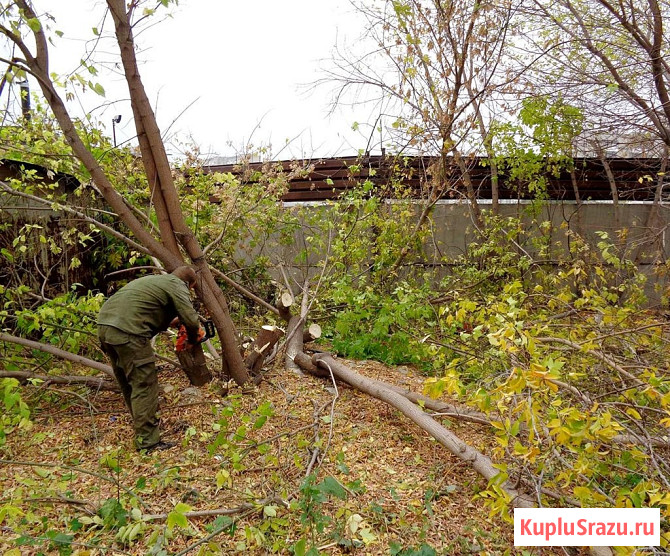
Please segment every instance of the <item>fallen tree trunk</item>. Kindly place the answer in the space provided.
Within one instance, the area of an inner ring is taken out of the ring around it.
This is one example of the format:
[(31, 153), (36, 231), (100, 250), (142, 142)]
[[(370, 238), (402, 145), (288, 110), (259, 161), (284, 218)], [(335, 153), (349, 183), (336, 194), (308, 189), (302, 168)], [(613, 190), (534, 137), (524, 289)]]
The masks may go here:
[(69, 361), (81, 364), (88, 367), (102, 372), (113, 378), (114, 376), (111, 366), (87, 358), (49, 345), (0, 332), (0, 341), (13, 343), (48, 353)]
[[(492, 426), (493, 419), (485, 413), (471, 409), (449, 404), (392, 384), (374, 379), (366, 378), (370, 383), (396, 392), (415, 404), (419, 405), (446, 417), (488, 426)], [(597, 439), (601, 444), (622, 445), (650, 445), (656, 448), (670, 448), (670, 436), (651, 436), (644, 439), (631, 434), (619, 434), (607, 439)], [(323, 378), (329, 375), (329, 371), (313, 366), (311, 357), (301, 352), (295, 359), (296, 363), (309, 373)], [(522, 430), (526, 429), (522, 424)]]
[(461, 407), (434, 399), (429, 397), (409, 390), (405, 388), (381, 381), (373, 379), (368, 379), (373, 383), (382, 387), (388, 388), (396, 392), (415, 404), (422, 406), (443, 416), (449, 417), (464, 421), (491, 426), (491, 419), (484, 413), (474, 410)]
[(0, 378), (14, 378), (20, 381), (26, 381), (32, 379), (36, 379), (41, 380), (47, 383), (75, 385), (84, 385), (95, 390), (119, 391), (118, 383), (96, 377), (78, 376), (69, 376), (41, 375), (35, 374), (28, 371), (0, 371)]
[[(401, 394), (387, 387), (382, 383), (368, 379), (356, 373), (350, 368), (336, 360), (330, 354), (320, 353), (314, 355), (310, 360), (310, 364), (302, 368), (309, 372), (316, 367), (332, 372), (333, 376), (349, 384), (359, 390), (385, 402), (397, 409), (434, 438), (451, 453), (468, 464), (489, 482), (500, 473), (489, 458), (471, 446), (464, 442), (457, 436), (424, 412)], [(536, 507), (533, 497), (521, 492), (508, 483), (504, 483), (501, 487), (511, 499), (513, 507)], [(308, 356), (304, 354), (296, 358), (296, 363), (300, 364)]]

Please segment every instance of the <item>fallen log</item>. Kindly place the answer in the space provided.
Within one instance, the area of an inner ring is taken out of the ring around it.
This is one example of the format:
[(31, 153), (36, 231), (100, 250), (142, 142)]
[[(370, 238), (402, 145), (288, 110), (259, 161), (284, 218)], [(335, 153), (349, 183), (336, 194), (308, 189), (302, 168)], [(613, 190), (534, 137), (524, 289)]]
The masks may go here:
[[(452, 432), (447, 429), (401, 394), (387, 387), (382, 383), (368, 379), (358, 374), (348, 367), (338, 361), (329, 354), (321, 353), (315, 355), (310, 359), (311, 364), (304, 367), (307, 372), (316, 367), (332, 372), (333, 376), (349, 384), (359, 390), (385, 402), (397, 409), (423, 430), (429, 434), (451, 453), (468, 464), (483, 477), (488, 481), (493, 480), (499, 472), (488, 457), (463, 441)], [(514, 507), (536, 507), (535, 500), (506, 482), (500, 486), (510, 498)], [(300, 364), (307, 355), (296, 357), (296, 363)]]
[(81, 364), (88, 367), (102, 372), (114, 378), (114, 374), (110, 366), (64, 350), (62, 350), (53, 346), (15, 336), (5, 333), (0, 332), (0, 341), (13, 343), (48, 353), (69, 361)]
[(0, 371), (0, 378), (15, 378), (21, 382), (25, 382), (31, 379), (37, 379), (47, 383), (75, 385), (84, 385), (96, 390), (119, 391), (118, 383), (96, 377), (78, 376), (74, 376), (40, 375), (32, 373), (28, 371)]
[[(415, 404), (422, 406), (443, 416), (463, 421), (492, 426), (493, 419), (485, 413), (443, 402), (395, 385), (374, 379), (368, 378), (370, 382), (395, 391)], [(651, 446), (658, 448), (670, 448), (670, 436), (637, 437), (632, 434), (619, 434), (607, 439), (597, 439), (601, 444)], [(311, 364), (311, 358), (302, 352), (296, 358), (296, 362), (305, 370), (311, 374), (321, 377), (328, 376), (329, 372), (312, 365), (311, 369), (305, 366)], [(527, 428), (522, 424), (521, 431)]]

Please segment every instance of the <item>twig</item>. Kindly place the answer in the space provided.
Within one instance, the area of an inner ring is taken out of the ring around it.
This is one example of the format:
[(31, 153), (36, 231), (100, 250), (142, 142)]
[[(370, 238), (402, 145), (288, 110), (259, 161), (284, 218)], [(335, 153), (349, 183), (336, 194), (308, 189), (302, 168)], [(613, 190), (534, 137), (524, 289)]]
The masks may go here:
[(82, 507), (83, 511), (90, 515), (94, 515), (97, 513), (97, 509), (95, 505), (88, 501), (84, 500), (72, 499), (61, 496), (54, 497), (42, 497), (30, 498), (26, 500), (30, 502), (59, 503), (80, 506)]
[(132, 267), (111, 272), (105, 275), (104, 278), (106, 279), (110, 278), (114, 276), (120, 275), (139, 270), (157, 270), (165, 272), (163, 268), (151, 265), (147, 265), (145, 266), (140, 266)]
[[(211, 517), (225, 515), (233, 515), (250, 510), (254, 510), (257, 506), (248, 503), (232, 508), (226, 508), (188, 512), (184, 513), (183, 515), (188, 518), (207, 517)], [(167, 520), (169, 513), (162, 513), (160, 514), (150, 514), (142, 516), (143, 521), (158, 521)], [(260, 505), (264, 505), (267, 503), (268, 499), (257, 502)]]
[(335, 395), (332, 400), (331, 404), (330, 419), (330, 423), (328, 439), (326, 445), (324, 449), (324, 455), (327, 453), (332, 439), (333, 434), (334, 422), (334, 411), (336, 403), (340, 396), (338, 387), (332, 369), (328, 363), (324, 361), (324, 365), (327, 366), (328, 370), (330, 374), (331, 381), (335, 390)]
[(320, 442), (318, 421), (321, 413), (327, 404), (323, 405), (317, 409), (316, 405), (312, 399), (314, 406), (313, 416), (314, 420), (313, 424), (315, 428), (314, 436), (313, 449), (311, 457), (304, 474), (305, 479), (312, 473), (313, 468), (317, 461), (321, 452), (319, 446)]
[(278, 267), (288, 291), (293, 297), (293, 290), (291, 286), (286, 273), (282, 264), (279, 264)]
[(651, 328), (661, 328), (670, 326), (670, 323), (664, 323), (659, 321), (654, 323), (641, 326), (636, 328), (623, 330), (602, 335), (594, 338), (590, 338), (579, 343), (579, 345), (583, 345), (588, 343), (595, 342), (612, 337), (624, 335), (628, 335), (645, 330)]
[[(53, 388), (49, 388), (49, 392), (55, 392), (73, 396), (77, 397), (85, 403), (87, 408), (91, 409), (97, 413), (99, 411), (97, 407), (92, 404), (89, 400), (78, 393), (73, 391), (68, 390), (64, 390)], [(46, 380), (44, 384), (47, 384)]]
[(222, 280), (259, 305), (276, 314), (279, 315), (279, 310), (271, 304), (254, 294), (246, 288), (230, 278), (221, 271), (213, 267), (210, 267), (212, 273), (222, 279)]
[(634, 375), (624, 369), (614, 361), (598, 351), (589, 349), (585, 350), (583, 349), (582, 345), (563, 338), (551, 337), (539, 337), (535, 340), (546, 343), (557, 343), (565, 345), (577, 351), (581, 351), (591, 355), (603, 362), (622, 375), (635, 382), (637, 386), (644, 386), (646, 385)]
[[(105, 553), (109, 551), (113, 554), (118, 554), (128, 556), (133, 556), (133, 554), (119, 549), (116, 546), (112, 547), (107, 547), (97, 544), (74, 541), (68, 542), (68, 546), (78, 547), (93, 548), (97, 552)], [(31, 541), (43, 541), (52, 543), (54, 539), (44, 536), (38, 536), (26, 535), (25, 532), (18, 532), (8, 527), (2, 526), (4, 527), (0, 527), (0, 531), (6, 531), (18, 536), (28, 539)]]
[(41, 343), (15, 336), (0, 331), (0, 342), (4, 341), (21, 345), (48, 353), (86, 366), (96, 370), (101, 371), (112, 377), (114, 376), (111, 366), (62, 350), (50, 345)]
[(90, 223), (111, 235), (123, 241), (134, 249), (144, 254), (150, 254), (149, 250), (140, 244), (111, 227), (104, 224), (93, 218), (88, 216), (84, 213), (76, 210), (71, 207), (57, 203), (52, 200), (48, 200), (32, 195), (21, 192), (14, 189), (4, 182), (0, 181), (0, 188), (9, 193), (35, 201), (47, 206), (52, 207), (52, 210), (61, 211), (74, 214), (85, 221)]
[[(210, 534), (204, 537), (198, 541), (190, 545), (181, 551), (175, 554), (174, 556), (183, 556), (199, 546), (208, 542), (226, 529), (226, 527), (221, 527)], [(254, 512), (253, 508), (245, 511), (240, 517), (241, 518)], [(221, 515), (226, 515), (224, 514), (218, 514)]]
[(45, 383), (68, 384), (78, 384), (87, 386), (96, 390), (119, 391), (118, 383), (96, 377), (86, 376), (71, 376), (41, 375), (34, 374), (27, 371), (4, 371), (0, 370), (0, 378), (15, 378), (22, 381), (34, 379), (44, 381)]
[(289, 432), (284, 432), (274, 435), (271, 437), (255, 442), (251, 445), (244, 448), (241, 452), (243, 455), (247, 453), (251, 450), (261, 445), (270, 443), (282, 438), (287, 437), (291, 437), (304, 430), (316, 427), (318, 423), (311, 423), (311, 424), (302, 426)]

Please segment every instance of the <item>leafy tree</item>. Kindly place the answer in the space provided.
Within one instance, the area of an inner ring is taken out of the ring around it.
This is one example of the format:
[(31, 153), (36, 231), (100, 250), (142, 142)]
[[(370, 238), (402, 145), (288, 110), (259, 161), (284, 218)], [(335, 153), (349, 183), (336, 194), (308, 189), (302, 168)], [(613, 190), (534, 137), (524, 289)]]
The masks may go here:
[(571, 103), (582, 108), (592, 130), (612, 132), (623, 143), (626, 134), (637, 133), (633, 136), (636, 140), (643, 135), (654, 136), (664, 144), (670, 145), (670, 86), (667, 57), (670, 53), (664, 32), (668, 15), (668, 4), (664, 0), (612, 3), (607, 0), (561, 0), (557, 2), (534, 1), (528, 4), (525, 14), (533, 16), (527, 23), (527, 29), (540, 27), (541, 31), (527, 34), (539, 51), (547, 52), (528, 76), (536, 87), (561, 95)]

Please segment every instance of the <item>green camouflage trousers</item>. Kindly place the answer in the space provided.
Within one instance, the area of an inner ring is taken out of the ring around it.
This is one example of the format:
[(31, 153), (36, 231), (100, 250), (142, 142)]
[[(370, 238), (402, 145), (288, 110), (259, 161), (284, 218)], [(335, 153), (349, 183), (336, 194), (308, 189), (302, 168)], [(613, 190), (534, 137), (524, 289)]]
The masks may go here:
[(132, 415), (135, 434), (135, 444), (138, 449), (148, 448), (159, 442), (160, 438), (158, 411), (158, 384), (154, 353), (149, 339), (127, 333), (110, 326), (100, 325), (98, 329), (98, 336), (103, 350), (108, 356), (125, 401)]

